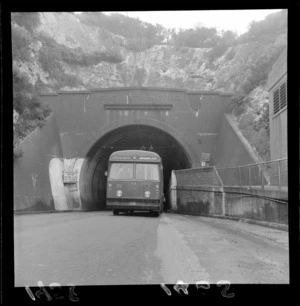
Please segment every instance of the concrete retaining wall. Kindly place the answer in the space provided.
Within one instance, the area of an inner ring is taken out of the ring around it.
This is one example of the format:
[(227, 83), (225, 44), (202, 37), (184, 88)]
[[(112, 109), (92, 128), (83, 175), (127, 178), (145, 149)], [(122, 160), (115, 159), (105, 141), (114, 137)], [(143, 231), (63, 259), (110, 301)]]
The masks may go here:
[(207, 187), (185, 186), (176, 186), (177, 196), (177, 210), (181, 212), (195, 212), (206, 215), (212, 214), (216, 214), (216, 211), (220, 211), (220, 201), (217, 202), (217, 209), (216, 206), (215, 195), (215, 191), (220, 191), (219, 187), (213, 188), (215, 187)]
[[(170, 203), (169, 207), (173, 210), (184, 211), (188, 210), (190, 211), (208, 213), (213, 211), (209, 204), (210, 203), (216, 203), (216, 211), (220, 211), (220, 200), (211, 197), (219, 197), (215, 194), (210, 192), (212, 186), (216, 186), (212, 189), (216, 191), (222, 187), (222, 183), (215, 168), (213, 167), (203, 167), (201, 168), (196, 168), (173, 171), (170, 182), (170, 194), (169, 199)], [(181, 186), (180, 193), (180, 198), (177, 198), (178, 190), (176, 185)], [(201, 201), (199, 201), (199, 193), (201, 193)], [(196, 187), (200, 185), (202, 187)]]
[[(235, 187), (222, 186), (219, 179), (219, 186), (203, 186), (196, 182), (196, 178), (199, 177), (199, 182), (207, 181), (211, 185), (212, 181), (218, 183), (218, 177), (213, 174), (215, 170), (213, 168), (206, 171), (196, 171), (196, 169), (190, 169), (174, 171), (175, 177), (172, 184), (172, 194), (173, 194), (171, 206), (172, 210), (183, 213), (193, 213), (201, 215), (231, 217), (242, 219), (247, 219), (271, 222), (284, 224), (288, 224), (288, 192), (287, 188), (278, 189), (273, 187), (266, 187), (263, 189), (259, 188)], [(173, 183), (177, 181), (177, 186)], [(173, 203), (175, 198), (176, 203)]]
[(198, 168), (179, 170), (174, 171), (174, 172), (176, 176), (178, 186), (179, 185), (190, 185), (211, 186), (222, 186), (222, 183), (214, 167), (204, 167), (202, 168)]
[(218, 187), (186, 186), (176, 186), (177, 210), (179, 212), (186, 213), (190, 212), (202, 215), (223, 216), (236, 217), (242, 219), (249, 219), (288, 224), (288, 203), (286, 199), (287, 193), (283, 195), (285, 192), (282, 191), (283, 198), (270, 198), (275, 193), (267, 191), (265, 193), (265, 199), (255, 190), (248, 190), (246, 193), (245, 190), (240, 190), (238, 194), (236, 189), (234, 193), (227, 188)]

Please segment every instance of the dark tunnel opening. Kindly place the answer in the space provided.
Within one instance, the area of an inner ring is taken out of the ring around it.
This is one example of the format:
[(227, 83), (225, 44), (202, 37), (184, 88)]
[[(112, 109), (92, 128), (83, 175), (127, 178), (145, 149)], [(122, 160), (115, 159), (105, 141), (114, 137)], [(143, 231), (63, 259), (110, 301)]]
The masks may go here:
[(164, 210), (170, 209), (169, 198), (169, 191), (168, 191), (172, 170), (191, 168), (191, 162), (189, 157), (182, 145), (172, 136), (163, 130), (151, 126), (141, 125), (129, 125), (127, 126), (118, 128), (108, 133), (99, 139), (88, 152), (84, 165), (81, 171), (80, 180), (81, 182), (80, 191), (82, 207), (94, 210), (102, 210), (106, 208), (106, 180), (105, 171), (107, 171), (109, 155), (117, 150), (150, 150), (157, 153), (161, 156), (163, 164), (164, 182), (164, 192), (166, 199)]

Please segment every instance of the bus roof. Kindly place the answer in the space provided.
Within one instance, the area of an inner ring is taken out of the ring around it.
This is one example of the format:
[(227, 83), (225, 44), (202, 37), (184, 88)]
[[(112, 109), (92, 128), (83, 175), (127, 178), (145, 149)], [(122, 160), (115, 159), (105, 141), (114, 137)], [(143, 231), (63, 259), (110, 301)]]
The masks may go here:
[[(125, 150), (121, 151), (116, 151), (111, 154), (109, 160), (124, 160), (125, 157), (128, 161), (135, 158), (132, 157), (137, 157), (138, 159), (139, 160), (135, 160), (138, 161), (149, 162), (147, 161), (154, 162), (161, 161), (161, 159), (159, 155), (157, 153), (149, 151), (139, 150)], [(147, 158), (147, 157), (151, 157), (154, 159), (140, 159), (142, 157)]]

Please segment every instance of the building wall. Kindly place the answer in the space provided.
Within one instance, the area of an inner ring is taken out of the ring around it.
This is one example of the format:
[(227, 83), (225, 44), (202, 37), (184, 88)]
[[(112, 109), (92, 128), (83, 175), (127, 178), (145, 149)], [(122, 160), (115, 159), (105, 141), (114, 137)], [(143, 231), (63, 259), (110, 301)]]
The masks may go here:
[(283, 84), (287, 81), (287, 50), (285, 49), (274, 64), (268, 78), (269, 102), (270, 133), (270, 142), (271, 160), (281, 159), (287, 157), (287, 106), (283, 107), (280, 111), (274, 114), (274, 92)]

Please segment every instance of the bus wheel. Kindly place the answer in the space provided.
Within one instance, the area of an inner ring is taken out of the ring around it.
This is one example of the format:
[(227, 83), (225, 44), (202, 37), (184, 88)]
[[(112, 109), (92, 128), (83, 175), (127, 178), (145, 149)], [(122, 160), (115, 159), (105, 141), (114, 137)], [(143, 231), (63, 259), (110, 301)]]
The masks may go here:
[(113, 215), (119, 215), (119, 211), (117, 210), (113, 210)]
[(160, 211), (154, 211), (153, 213), (154, 217), (159, 217), (160, 213)]

